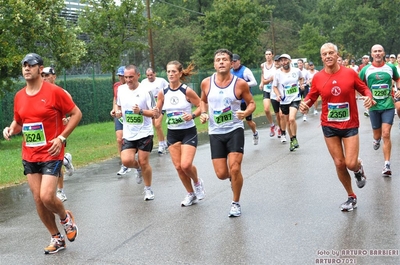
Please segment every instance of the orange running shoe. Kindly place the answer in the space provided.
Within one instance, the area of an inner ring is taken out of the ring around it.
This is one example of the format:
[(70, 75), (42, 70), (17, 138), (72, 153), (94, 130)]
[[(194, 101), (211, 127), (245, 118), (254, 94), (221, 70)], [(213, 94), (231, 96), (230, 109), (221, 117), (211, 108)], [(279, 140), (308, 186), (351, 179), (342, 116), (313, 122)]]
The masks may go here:
[(70, 242), (73, 242), (78, 234), (78, 228), (75, 223), (74, 220), (74, 218), (71, 211), (67, 210), (66, 209), (67, 217), (66, 216), (65, 220), (60, 222), (63, 226), (66, 234), (66, 236)]
[(44, 249), (44, 253), (47, 254), (52, 254), (56, 253), (61, 250), (65, 249), (66, 246), (64, 236), (60, 235), (61, 236), (56, 236), (51, 238), (50, 245), (45, 248)]

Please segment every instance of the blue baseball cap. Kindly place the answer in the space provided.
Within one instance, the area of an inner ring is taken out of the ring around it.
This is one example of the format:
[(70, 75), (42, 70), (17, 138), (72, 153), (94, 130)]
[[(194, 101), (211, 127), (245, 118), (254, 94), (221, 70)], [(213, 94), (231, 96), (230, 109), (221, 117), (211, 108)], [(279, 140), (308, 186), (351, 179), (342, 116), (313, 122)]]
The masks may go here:
[(124, 75), (125, 66), (120, 66), (122, 67), (119, 67), (117, 71), (117, 75), (121, 76), (125, 76)]

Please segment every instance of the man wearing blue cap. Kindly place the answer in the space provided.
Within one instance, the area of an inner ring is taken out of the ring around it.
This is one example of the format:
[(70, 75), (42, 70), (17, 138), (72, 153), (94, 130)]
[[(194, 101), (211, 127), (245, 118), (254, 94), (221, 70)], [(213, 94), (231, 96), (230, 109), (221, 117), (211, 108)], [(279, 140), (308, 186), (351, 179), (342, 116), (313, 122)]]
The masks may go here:
[[(122, 140), (123, 132), (123, 125), (122, 120), (116, 118), (115, 111), (116, 113), (117, 107), (116, 102), (118, 87), (124, 84), (125, 84), (125, 80), (124, 75), (125, 66), (120, 66), (117, 71), (117, 75), (119, 79), (119, 81), (114, 84), (113, 87), (114, 95), (113, 102), (113, 106), (111, 111), (110, 114), (114, 119), (116, 136), (118, 148), (118, 152), (120, 156), (121, 152), (121, 151), (123, 139)], [(117, 173), (117, 175), (124, 175), (132, 170), (122, 164), (120, 169)]]
[[(24, 173), (27, 177), (28, 183), (31, 190), (39, 217), (52, 236), (50, 243), (44, 250), (45, 254), (55, 253), (65, 248), (65, 238), (60, 233), (56, 224), (54, 214), (58, 215), (69, 241), (74, 241), (78, 233), (78, 229), (71, 211), (65, 209), (63, 204), (56, 196), (57, 183), (64, 156), (64, 144), (67, 138), (78, 124), (83, 114), (63, 89), (48, 82), (44, 82), (41, 76), (43, 69), (43, 60), (38, 54), (28, 53), (22, 61), (22, 74), (26, 82), (26, 86), (15, 94), (14, 105), (14, 117), (11, 125), (3, 130), (3, 136), (8, 141), (12, 136), (22, 132), (23, 137), (22, 150), (22, 158)], [(67, 125), (63, 126), (62, 118), (67, 115), (71, 117)]]

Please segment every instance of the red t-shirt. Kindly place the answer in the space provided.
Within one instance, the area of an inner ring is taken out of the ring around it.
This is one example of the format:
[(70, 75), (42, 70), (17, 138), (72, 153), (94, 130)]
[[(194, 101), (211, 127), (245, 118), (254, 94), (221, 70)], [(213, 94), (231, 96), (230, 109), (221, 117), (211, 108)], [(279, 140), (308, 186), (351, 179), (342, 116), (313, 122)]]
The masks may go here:
[(22, 132), (24, 136), (24, 140), (22, 144), (22, 159), (31, 162), (43, 162), (53, 160), (62, 160), (64, 155), (64, 144), (59, 156), (51, 156), (47, 150), (53, 145), (49, 141), (61, 134), (64, 128), (62, 120), (65, 115), (73, 110), (75, 104), (71, 98), (62, 88), (47, 82), (43, 82), (41, 89), (37, 94), (31, 96), (26, 93), (26, 87), (17, 92), (14, 101), (14, 119), (18, 124), (22, 125)]
[(310, 91), (305, 100), (311, 99), (311, 102), (307, 105), (310, 106), (321, 96), (322, 102), (321, 125), (342, 129), (358, 128), (359, 126), (358, 110), (356, 100), (356, 89), (361, 95), (373, 98), (369, 89), (352, 68), (340, 67), (339, 71), (333, 74), (329, 74), (322, 70), (315, 75), (313, 79)]
[(114, 98), (117, 99), (117, 91), (119, 86), (123, 84), (122, 83), (118, 81), (119, 82), (116, 82), (113, 86)]

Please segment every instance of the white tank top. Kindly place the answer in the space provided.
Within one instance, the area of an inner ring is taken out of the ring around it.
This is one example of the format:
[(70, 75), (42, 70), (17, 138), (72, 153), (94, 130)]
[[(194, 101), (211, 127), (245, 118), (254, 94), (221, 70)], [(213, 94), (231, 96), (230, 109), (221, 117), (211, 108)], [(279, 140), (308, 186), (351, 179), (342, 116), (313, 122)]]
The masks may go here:
[(168, 86), (164, 91), (164, 101), (163, 108), (166, 112), (166, 121), (168, 129), (174, 130), (181, 129), (185, 129), (190, 128), (195, 126), (194, 120), (185, 121), (181, 116), (186, 113), (191, 114), (191, 110), (192, 104), (187, 100), (186, 95), (187, 85), (183, 84), (177, 89), (173, 90)]
[[(264, 79), (267, 79), (274, 75), (275, 71), (275, 67), (273, 62), (270, 68), (267, 68), (267, 64), (265, 61), (263, 64), (264, 72), (263, 70), (263, 75)], [(264, 85), (264, 86), (263, 90), (266, 92), (271, 92), (272, 84), (272, 82), (271, 82), (268, 84)]]
[(225, 134), (235, 130), (238, 128), (244, 128), (243, 121), (236, 117), (236, 112), (240, 109), (241, 99), (236, 98), (235, 92), (235, 88), (238, 77), (234, 76), (233, 77), (230, 84), (226, 87), (220, 87), (216, 85), (215, 80), (215, 72), (210, 78), (210, 88), (207, 97), (208, 101), (209, 115), (209, 134)]

